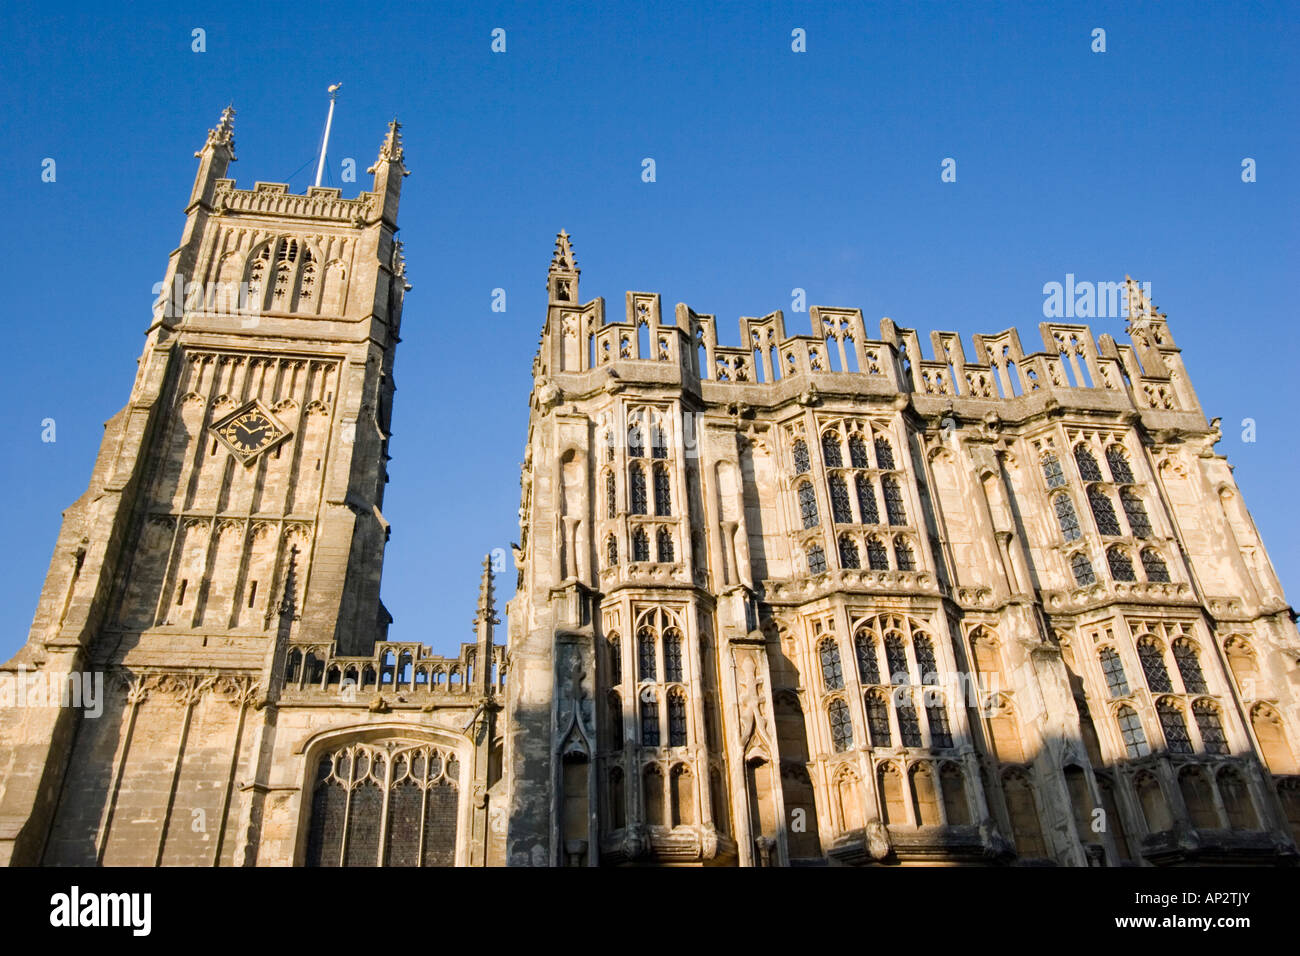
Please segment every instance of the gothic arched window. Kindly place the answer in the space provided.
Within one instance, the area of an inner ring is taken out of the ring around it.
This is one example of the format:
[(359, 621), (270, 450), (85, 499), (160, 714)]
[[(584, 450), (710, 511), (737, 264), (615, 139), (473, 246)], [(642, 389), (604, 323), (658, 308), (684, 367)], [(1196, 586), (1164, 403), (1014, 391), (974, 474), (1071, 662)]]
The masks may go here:
[(1148, 581), (1160, 583), (1167, 583), (1171, 580), (1167, 566), (1161, 554), (1152, 548), (1142, 550), (1140, 557)]
[(1122, 548), (1112, 548), (1107, 551), (1107, 559), (1111, 574), (1114, 580), (1124, 582), (1131, 582), (1136, 580), (1133, 564), (1128, 554)]
[(644, 528), (637, 527), (632, 534), (632, 560), (635, 562), (648, 562), (650, 559), (649, 538)]
[(1083, 481), (1101, 481), (1103, 478), (1096, 460), (1086, 446), (1081, 443), (1074, 448), (1075, 461)]
[(612, 519), (616, 517), (617, 513), (616, 480), (613, 472), (608, 472), (605, 478), (606, 506), (607, 518)]
[(1210, 693), (1208, 688), (1195, 646), (1185, 638), (1179, 638), (1172, 643), (1172, 652), (1186, 692), (1193, 694), (1201, 694)]
[(903, 525), (907, 524), (906, 512), (900, 487), (896, 478), (891, 475), (885, 475), (881, 480), (883, 494), (889, 525)]
[(1184, 716), (1177, 703), (1167, 697), (1157, 702), (1157, 710), (1168, 749), (1171, 753), (1182, 754), (1189, 754), (1193, 751)]
[(1103, 674), (1106, 681), (1109, 693), (1112, 698), (1127, 696), (1130, 690), (1121, 660), (1113, 648), (1105, 647), (1099, 653), (1099, 657)]
[(1078, 539), (1081, 535), (1078, 518), (1071, 499), (1067, 493), (1061, 493), (1053, 498), (1053, 507), (1064, 539), (1067, 543)]
[(822, 448), (824, 464), (827, 467), (842, 467), (843, 463), (841, 447), (838, 432), (831, 430), (822, 434)]
[(1100, 534), (1107, 536), (1118, 536), (1122, 533), (1110, 497), (1098, 486), (1090, 486), (1087, 491), (1089, 503)]
[(654, 467), (654, 484), (655, 514), (661, 516), (671, 516), (671, 502), (670, 479), (667, 467), (661, 464)]
[(1149, 750), (1140, 719), (1134, 709), (1124, 704), (1116, 712), (1118, 724), (1128, 757), (1137, 758), (1147, 755)]
[(1154, 692), (1169, 692), (1173, 690), (1164, 661), (1162, 650), (1153, 638), (1147, 636), (1139, 639), (1137, 643), (1138, 654), (1149, 688)]
[(642, 692), (640, 702), (641, 744), (647, 747), (658, 747), (660, 743), (660, 730), (658, 706), (657, 698), (652, 690), (648, 689)]
[(842, 535), (839, 539), (838, 543), (840, 563), (841, 567), (847, 569), (860, 569), (860, 555), (856, 543), (847, 535)]
[(799, 485), (797, 491), (802, 523), (805, 529), (816, 526), (819, 521), (815, 492), (811, 483), (806, 481)]
[(867, 545), (868, 567), (872, 570), (889, 570), (889, 565), (887, 552), (883, 543), (878, 538), (870, 538)]
[(796, 474), (802, 474), (810, 471), (810, 460), (807, 446), (803, 439), (796, 439), (792, 446), (792, 457)]
[(885, 636), (884, 642), (886, 661), (889, 672), (889, 684), (908, 684), (910, 680), (908, 662), (904, 645), (901, 636), (892, 633)]
[(622, 747), (624, 734), (623, 725), (623, 717), (621, 697), (617, 691), (611, 690), (607, 696), (607, 709), (609, 721), (611, 746), (618, 748)]
[(1059, 461), (1054, 453), (1046, 453), (1041, 460), (1041, 465), (1046, 483), (1048, 488), (1056, 488), (1066, 485), (1066, 480)]
[(1071, 558), (1071, 567), (1077, 586), (1082, 587), (1089, 586), (1095, 583), (1095, 574), (1085, 553), (1081, 551), (1075, 553)]
[(677, 687), (669, 692), (668, 701), (669, 746), (676, 747), (687, 746), (687, 732), (686, 701), (684, 693)]
[(1135, 478), (1122, 448), (1118, 445), (1110, 445), (1105, 452), (1114, 483), (1133, 483)]
[(871, 692), (866, 695), (866, 710), (868, 726), (872, 747), (889, 747), (891, 743), (891, 729), (887, 703), (883, 695), (878, 692)]
[(915, 705), (909, 694), (904, 692), (896, 695), (896, 711), (900, 734), (901, 745), (907, 747), (923, 747), (919, 718)]
[(1217, 778), (1218, 789), (1227, 815), (1230, 828), (1236, 830), (1251, 830), (1259, 828), (1259, 821), (1245, 781), (1235, 768), (1227, 767), (1220, 771)]
[(842, 689), (844, 685), (840, 655), (837, 643), (833, 637), (827, 637), (818, 644), (818, 652), (822, 673), (824, 689), (828, 691)]
[(1229, 748), (1219, 712), (1213, 702), (1203, 699), (1193, 703), (1193, 713), (1206, 753), (1224, 756), (1229, 753)]
[(1135, 537), (1144, 539), (1151, 537), (1152, 531), (1148, 516), (1144, 505), (1137, 493), (1130, 488), (1125, 487), (1120, 489), (1120, 499), (1130, 527)]
[(642, 464), (634, 463), (629, 467), (629, 488), (630, 510), (633, 515), (647, 515), (647, 495), (645, 475)]
[(819, 545), (813, 545), (808, 549), (806, 554), (808, 563), (809, 574), (819, 574), (824, 573), (827, 569), (826, 559), (824, 549)]
[(874, 440), (874, 446), (877, 464), (877, 468), (882, 469), (892, 469), (896, 467), (890, 442), (882, 436), (877, 436)]
[(938, 672), (938, 667), (936, 661), (932, 642), (929, 637), (923, 634), (915, 634), (913, 638), (913, 650), (920, 672), (921, 683), (925, 684), (934, 680)]
[(855, 434), (850, 436), (848, 441), (850, 460), (851, 466), (855, 468), (866, 468), (870, 467), (866, 446), (861, 436)]
[(622, 684), (622, 650), (621, 639), (617, 633), (611, 633), (608, 637), (606, 643), (609, 678), (612, 685)]
[(636, 421), (628, 427), (628, 452), (630, 457), (636, 458), (640, 458), (644, 457), (644, 442), (643, 427), (640, 421)]
[(858, 631), (855, 637), (855, 649), (860, 681), (862, 684), (873, 685), (881, 683), (880, 678), (874, 638), (870, 631), (864, 628)]
[(832, 515), (834, 523), (852, 523), (852, 514), (847, 485), (842, 475), (831, 475), (828, 481), (832, 507)]
[(897, 569), (901, 571), (915, 571), (915, 562), (914, 553), (911, 547), (905, 538), (899, 537), (895, 539), (895, 554)]
[(657, 666), (655, 642), (655, 635), (653, 629), (648, 627), (644, 627), (639, 630), (637, 638), (638, 664), (638, 681), (655, 681), (657, 677)]
[(664, 657), (665, 681), (674, 682), (682, 682), (683, 676), (682, 637), (675, 627), (670, 627), (665, 630), (663, 639), (664, 649)]
[(608, 567), (613, 567), (618, 565), (618, 546), (616, 538), (612, 533), (606, 537), (606, 558)]
[(842, 699), (836, 698), (829, 703), (828, 712), (832, 742), (835, 752), (843, 752), (852, 747), (853, 739), (851, 720), (847, 706)]
[(947, 749), (953, 747), (953, 741), (944, 702), (937, 697), (926, 705), (927, 719), (929, 726), (932, 748)]
[(877, 504), (873, 484), (870, 478), (864, 475), (857, 475), (855, 479), (855, 488), (861, 520), (863, 524), (879, 524), (879, 518)]
[(667, 438), (664, 428), (658, 423), (654, 423), (651, 428), (651, 454), (653, 459), (666, 459), (668, 450), (667, 443)]
[(674, 545), (671, 531), (666, 527), (660, 527), (657, 532), (657, 560), (661, 563), (669, 563), (674, 561)]

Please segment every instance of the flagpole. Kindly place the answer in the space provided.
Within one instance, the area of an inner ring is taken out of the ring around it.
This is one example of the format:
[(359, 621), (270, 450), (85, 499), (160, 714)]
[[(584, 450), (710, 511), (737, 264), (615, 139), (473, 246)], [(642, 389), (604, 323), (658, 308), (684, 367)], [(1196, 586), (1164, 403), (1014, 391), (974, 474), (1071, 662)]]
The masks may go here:
[(315, 180), (315, 186), (319, 187), (321, 183), (329, 140), (337, 92), (341, 87), (342, 83), (335, 83), (328, 88), (330, 95), (330, 102), (325, 130)]

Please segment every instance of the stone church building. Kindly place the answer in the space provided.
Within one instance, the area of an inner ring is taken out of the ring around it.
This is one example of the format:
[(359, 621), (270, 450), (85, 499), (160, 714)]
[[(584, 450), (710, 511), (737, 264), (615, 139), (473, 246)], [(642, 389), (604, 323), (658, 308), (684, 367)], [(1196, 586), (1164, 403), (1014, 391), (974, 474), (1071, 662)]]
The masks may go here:
[[(665, 316), (657, 293), (628, 292), (621, 317), (579, 294), (579, 270), (566, 233), (555, 244), (524, 445), (516, 590), (499, 633), (491, 566), (484, 567), (472, 642), (444, 657), (417, 642), (390, 641), (380, 585), (388, 525), (383, 513), (395, 358), (407, 285), (397, 222), (405, 155), (395, 121), (372, 168), (373, 188), (350, 200), (334, 188), (236, 187), (231, 110), (203, 144), (180, 246), (172, 253), (127, 405), (109, 420), (86, 493), (67, 509), (27, 643), (0, 672), (0, 861), (15, 865), (773, 866), (939, 864), (1111, 866), (1296, 862), (1300, 823), (1300, 639), (1276, 574), (1186, 373), (1168, 321), (1131, 280), (1112, 289), (1128, 303), (1128, 343), (1057, 321), (1040, 324), (1042, 346), (1027, 354), (1015, 329), (972, 338), (934, 331), (926, 357), (919, 334), (883, 318), (876, 334), (856, 309), (811, 307), (811, 335), (788, 330), (782, 312), (740, 320), (741, 347), (720, 345), (714, 318), (681, 304)], [(102, 714), (75, 698), (84, 678), (103, 680)]]

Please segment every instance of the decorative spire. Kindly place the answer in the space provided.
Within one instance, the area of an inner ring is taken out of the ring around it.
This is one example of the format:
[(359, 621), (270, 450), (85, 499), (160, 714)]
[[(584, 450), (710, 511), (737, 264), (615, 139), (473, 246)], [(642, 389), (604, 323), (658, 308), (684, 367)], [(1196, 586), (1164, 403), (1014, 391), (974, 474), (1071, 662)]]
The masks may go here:
[[(231, 161), (235, 159), (234, 152), (233, 119), (236, 114), (232, 102), (223, 110), (217, 128), (209, 130), (204, 148), (219, 146), (226, 146), (231, 154)], [(201, 153), (195, 153), (196, 159)]]
[(409, 171), (404, 169), (404, 150), (401, 138), (401, 125), (395, 117), (390, 121), (387, 135), (380, 149), (378, 158), (375, 165), (368, 169), (369, 174), (374, 174), (376, 166), (382, 162), (394, 163), (403, 167), (403, 175), (409, 175)]
[(580, 273), (572, 249), (569, 235), (563, 228), (557, 235), (552, 261), (548, 272), (548, 276), (560, 271), (576, 275)]
[(278, 610), (281, 615), (295, 616), (296, 608), (296, 562), (299, 550), (296, 544), (290, 547), (282, 597)]
[(484, 559), (476, 617), (474, 622), (476, 626), (483, 624), (496, 624), (500, 623), (497, 617), (494, 602), (494, 574), (492, 568), (491, 556), (487, 555)]
[(1125, 290), (1129, 324), (1132, 325), (1138, 321), (1166, 320), (1167, 316), (1156, 309), (1149, 296), (1149, 284), (1141, 284), (1126, 274), (1125, 281)]

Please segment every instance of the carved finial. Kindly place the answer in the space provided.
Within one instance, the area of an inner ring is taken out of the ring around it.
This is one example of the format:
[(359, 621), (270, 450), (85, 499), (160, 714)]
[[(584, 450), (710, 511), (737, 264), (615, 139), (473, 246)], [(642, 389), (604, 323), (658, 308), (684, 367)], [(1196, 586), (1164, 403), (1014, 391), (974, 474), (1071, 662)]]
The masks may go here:
[(552, 261), (548, 273), (564, 272), (576, 275), (580, 273), (572, 249), (570, 238), (567, 232), (562, 229), (557, 235)]
[(1125, 291), (1129, 322), (1130, 326), (1139, 321), (1164, 320), (1168, 317), (1157, 310), (1150, 298), (1150, 283), (1142, 284), (1126, 274), (1125, 281)]
[(404, 149), (401, 138), (401, 125), (395, 117), (390, 121), (387, 135), (380, 149), (376, 164), (367, 171), (373, 175), (375, 171), (375, 166), (382, 162), (394, 163), (403, 167), (403, 175), (409, 175), (409, 170), (404, 169)]
[(487, 555), (484, 560), (476, 618), (474, 622), (476, 626), (483, 623), (498, 624), (494, 603), (494, 576), (491, 555)]
[[(223, 110), (217, 128), (209, 130), (204, 148), (219, 146), (226, 146), (231, 154), (231, 160), (234, 161), (233, 119), (236, 113), (232, 102)], [(201, 155), (201, 151), (196, 154), (196, 158)]]
[(296, 561), (299, 551), (296, 544), (290, 547), (288, 565), (286, 571), (282, 599), (279, 606), (279, 613), (283, 615), (293, 615), (295, 611), (296, 595)]

